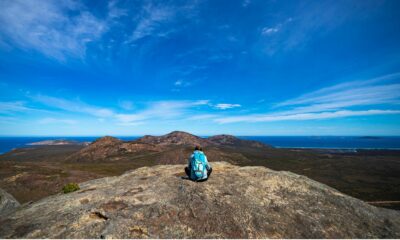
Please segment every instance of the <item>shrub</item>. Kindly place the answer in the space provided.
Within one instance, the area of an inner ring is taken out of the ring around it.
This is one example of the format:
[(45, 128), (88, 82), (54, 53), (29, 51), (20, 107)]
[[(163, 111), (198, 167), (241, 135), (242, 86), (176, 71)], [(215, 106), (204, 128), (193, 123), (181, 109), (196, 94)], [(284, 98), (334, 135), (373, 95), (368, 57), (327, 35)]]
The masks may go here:
[(64, 193), (67, 193), (76, 191), (80, 189), (78, 184), (76, 183), (69, 183), (65, 185), (62, 190), (63, 190)]

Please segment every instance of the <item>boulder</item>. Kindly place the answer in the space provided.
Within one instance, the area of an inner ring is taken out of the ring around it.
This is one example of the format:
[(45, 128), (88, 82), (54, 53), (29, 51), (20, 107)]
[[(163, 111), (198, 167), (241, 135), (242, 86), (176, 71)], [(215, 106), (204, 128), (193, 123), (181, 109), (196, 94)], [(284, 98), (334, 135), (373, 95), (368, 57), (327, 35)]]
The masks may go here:
[(0, 220), (0, 238), (400, 238), (400, 215), (398, 211), (374, 207), (364, 202), (341, 193), (334, 189), (305, 177), (288, 172), (273, 171), (264, 167), (239, 167), (223, 162), (213, 163), (213, 173), (207, 182), (195, 182), (182, 178), (184, 165), (162, 165), (137, 169), (116, 177), (111, 177), (94, 180), (80, 184), (81, 190), (71, 193), (51, 196), (29, 205), (24, 205), (15, 212)]
[(16, 210), (20, 205), (18, 201), (11, 195), (2, 189), (0, 189), (0, 217), (7, 215)]

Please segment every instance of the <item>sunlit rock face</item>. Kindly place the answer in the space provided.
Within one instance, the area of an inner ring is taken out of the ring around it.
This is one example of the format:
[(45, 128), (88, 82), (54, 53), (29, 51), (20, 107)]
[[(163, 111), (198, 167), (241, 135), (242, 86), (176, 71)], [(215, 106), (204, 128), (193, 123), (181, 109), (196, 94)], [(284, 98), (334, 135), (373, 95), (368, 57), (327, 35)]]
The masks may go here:
[(400, 238), (400, 212), (374, 207), (359, 200), (343, 194), (334, 189), (299, 175), (288, 172), (280, 172), (261, 167), (239, 167), (223, 162), (214, 162), (213, 173), (207, 182), (194, 182), (182, 178), (184, 165), (161, 165), (153, 167), (146, 167), (131, 171), (117, 177), (111, 177), (94, 180), (80, 184), (81, 190), (71, 193), (51, 196), (34, 203), (21, 206), (16, 211), (0, 219), (0, 238)]
[(4, 216), (16, 210), (20, 205), (18, 201), (11, 195), (2, 189), (0, 189), (0, 217), (3, 216)]

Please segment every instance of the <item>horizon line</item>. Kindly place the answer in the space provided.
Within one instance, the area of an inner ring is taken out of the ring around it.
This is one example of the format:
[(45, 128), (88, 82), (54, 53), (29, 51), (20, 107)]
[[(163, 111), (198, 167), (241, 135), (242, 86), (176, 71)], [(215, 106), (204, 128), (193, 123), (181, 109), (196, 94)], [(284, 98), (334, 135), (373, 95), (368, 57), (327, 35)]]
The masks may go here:
[[(400, 135), (242, 135), (223, 133), (219, 134), (203, 135), (191, 134), (193, 133), (185, 132), (196, 136), (202, 137), (206, 137), (220, 135), (230, 135), (238, 137), (400, 137)], [(98, 135), (0, 135), (0, 138), (15, 137), (103, 137), (107, 136), (118, 137), (142, 137), (146, 135), (158, 136), (162, 136), (170, 133), (165, 133), (167, 134), (153, 134), (131, 135), (114, 135), (110, 134)]]

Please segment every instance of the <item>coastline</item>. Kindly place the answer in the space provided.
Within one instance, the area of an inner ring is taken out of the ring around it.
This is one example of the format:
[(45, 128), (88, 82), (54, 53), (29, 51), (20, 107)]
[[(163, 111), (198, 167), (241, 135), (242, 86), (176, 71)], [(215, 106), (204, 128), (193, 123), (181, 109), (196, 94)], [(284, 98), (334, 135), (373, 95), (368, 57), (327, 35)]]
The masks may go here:
[[(239, 139), (258, 141), (278, 149), (287, 150), (301, 150), (343, 152), (357, 152), (361, 150), (368, 151), (400, 151), (400, 136), (375, 137), (351, 136), (271, 136), (238, 136)], [(78, 144), (89, 143), (97, 139), (99, 137), (65, 137), (59, 136), (61, 137), (0, 137), (0, 155), (16, 149), (35, 147), (57, 145), (62, 146), (63, 144), (37, 144), (35, 143), (49, 141), (50, 143), (61, 140), (68, 143), (75, 142)], [(124, 141), (132, 141), (140, 137), (138, 136), (133, 136), (129, 137), (123, 136), (115, 136)], [(205, 138), (208, 136), (203, 136), (201, 137)]]

